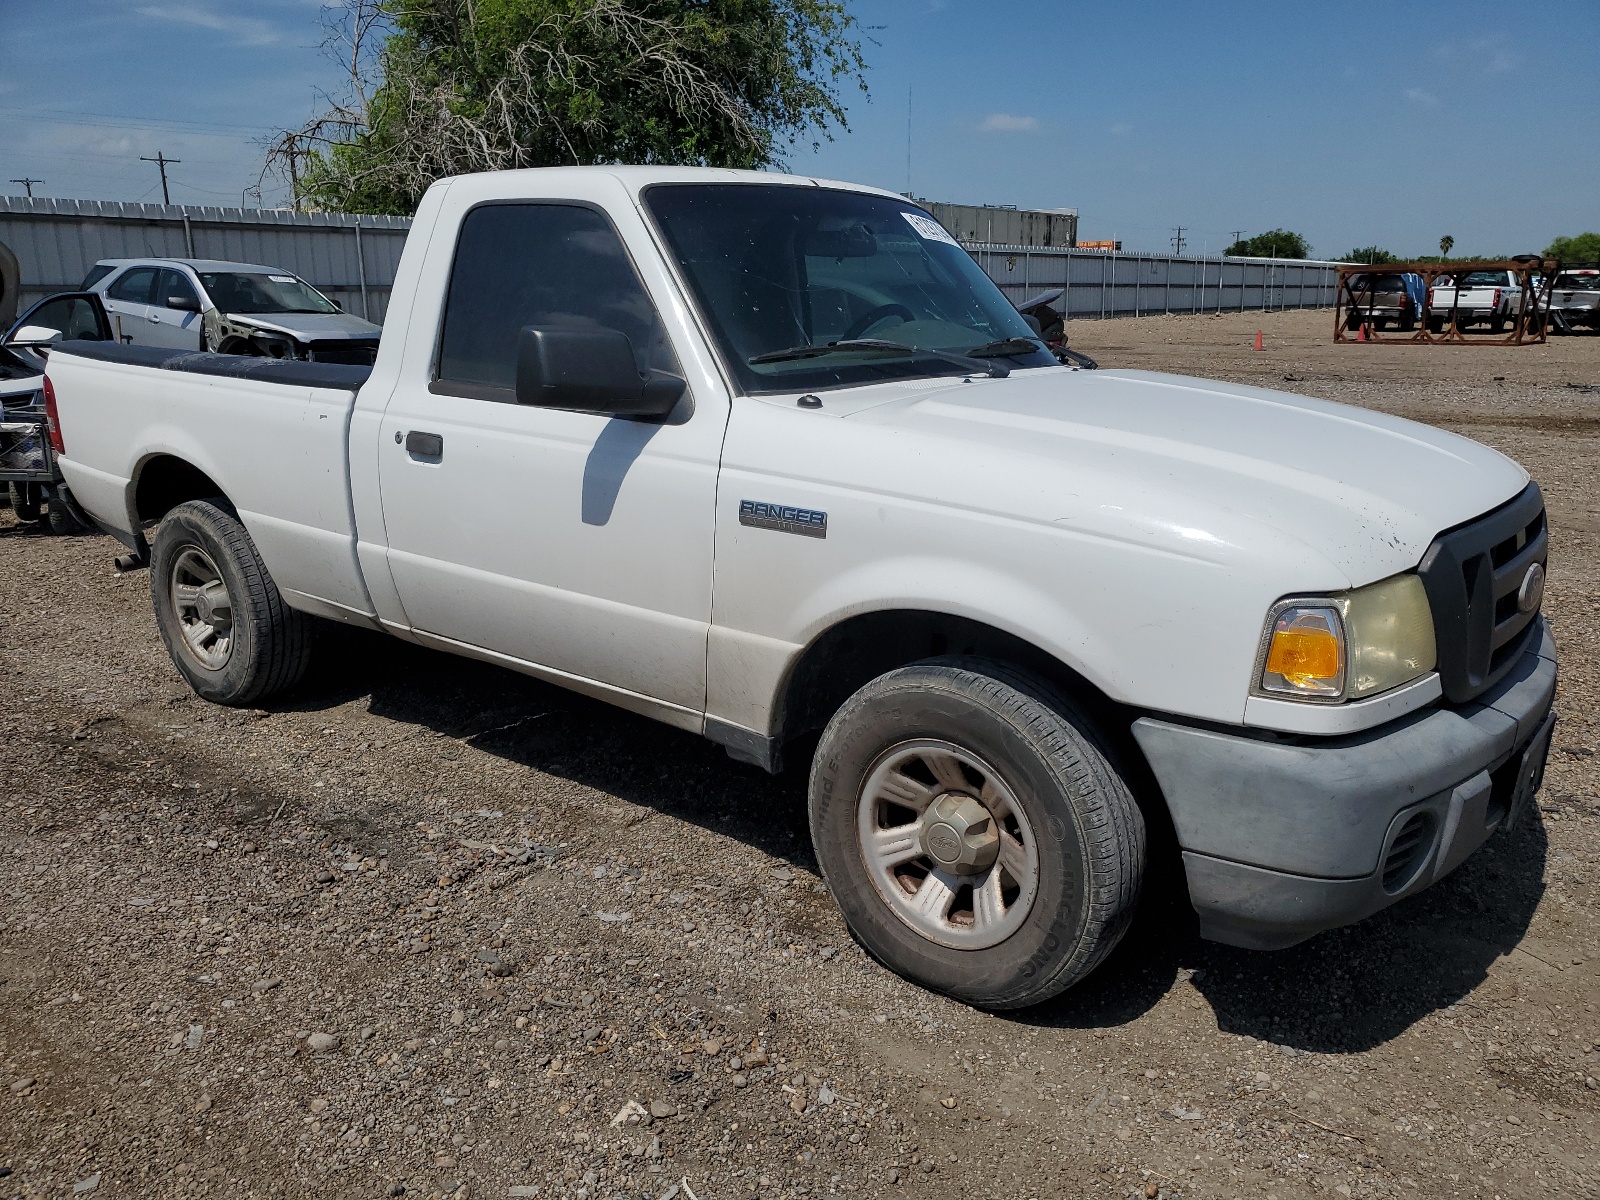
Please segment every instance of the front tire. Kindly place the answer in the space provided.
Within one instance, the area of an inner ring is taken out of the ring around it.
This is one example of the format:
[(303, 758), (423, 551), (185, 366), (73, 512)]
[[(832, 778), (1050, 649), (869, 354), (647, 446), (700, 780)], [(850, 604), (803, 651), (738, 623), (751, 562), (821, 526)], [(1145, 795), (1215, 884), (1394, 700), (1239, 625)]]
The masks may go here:
[(243, 524), (215, 501), (193, 501), (176, 506), (164, 518), (156, 533), (150, 567), (153, 605), (160, 633), (175, 665), (198, 695), (219, 705), (248, 706), (296, 685), (308, 667), (311, 641), (310, 618), (286, 606)]
[(1128, 928), (1139, 893), (1145, 857), (1145, 824), (1129, 789), (1085, 717), (1050, 685), (1000, 664), (974, 659), (935, 659), (890, 672), (863, 687), (842, 706), (821, 737), (809, 780), (811, 829), (819, 862), (854, 936), (878, 961), (915, 982), (984, 1009), (1015, 1009), (1043, 1002), (1083, 979), (1109, 954)]

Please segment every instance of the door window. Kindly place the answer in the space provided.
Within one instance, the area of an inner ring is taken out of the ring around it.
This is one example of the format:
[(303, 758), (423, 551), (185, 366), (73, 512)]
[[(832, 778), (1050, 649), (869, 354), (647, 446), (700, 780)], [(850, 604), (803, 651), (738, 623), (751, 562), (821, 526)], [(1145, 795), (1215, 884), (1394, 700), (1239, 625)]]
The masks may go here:
[(158, 292), (154, 301), (158, 306), (172, 308), (171, 298), (180, 297), (186, 299), (198, 309), (199, 301), (196, 291), (185, 275), (178, 271), (164, 268), (160, 273)]
[(106, 293), (109, 298), (126, 302), (146, 304), (151, 303), (151, 293), (159, 272), (154, 268), (133, 268), (113, 282)]
[(62, 331), (62, 341), (87, 340), (108, 340), (109, 333), (93, 301), (81, 296), (62, 296), (43, 302), (26, 314), (22, 323), (29, 326), (39, 326)]
[(439, 349), (434, 392), (514, 403), (518, 333), (526, 325), (619, 330), (629, 337), (639, 369), (679, 370), (664, 328), (615, 229), (601, 213), (578, 205), (516, 203), (483, 205), (469, 212), (462, 225), (452, 270)]

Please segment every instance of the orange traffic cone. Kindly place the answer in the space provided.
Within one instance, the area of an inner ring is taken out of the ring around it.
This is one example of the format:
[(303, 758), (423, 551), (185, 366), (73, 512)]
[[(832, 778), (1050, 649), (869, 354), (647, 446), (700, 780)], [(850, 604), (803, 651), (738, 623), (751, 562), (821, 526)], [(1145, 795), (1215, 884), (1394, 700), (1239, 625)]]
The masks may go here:
[(1254, 342), (1254, 349), (1261, 352), (1264, 348), (1263, 343), (1263, 332), (1258, 328)]
[(1371, 340), (1368, 335), (1368, 326), (1364, 321), (1359, 328), (1357, 342), (1367, 342)]

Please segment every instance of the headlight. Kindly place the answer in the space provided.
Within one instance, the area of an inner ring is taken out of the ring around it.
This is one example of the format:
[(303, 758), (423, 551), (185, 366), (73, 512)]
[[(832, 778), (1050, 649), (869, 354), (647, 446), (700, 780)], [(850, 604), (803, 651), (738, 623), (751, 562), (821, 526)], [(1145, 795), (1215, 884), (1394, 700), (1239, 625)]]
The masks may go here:
[(1264, 634), (1256, 690), (1265, 695), (1332, 703), (1357, 699), (1391, 689), (1433, 671), (1436, 663), (1436, 643), (1429, 605), (1419, 576), (1406, 574), (1355, 590), (1326, 597), (1293, 599), (1273, 606)]

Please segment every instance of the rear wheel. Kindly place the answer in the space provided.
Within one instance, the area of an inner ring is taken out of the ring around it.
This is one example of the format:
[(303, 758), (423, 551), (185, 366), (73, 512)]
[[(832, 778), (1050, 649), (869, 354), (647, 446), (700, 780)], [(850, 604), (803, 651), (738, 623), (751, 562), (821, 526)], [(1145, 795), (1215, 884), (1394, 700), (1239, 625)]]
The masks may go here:
[(40, 501), (37, 486), (26, 483), (12, 482), (8, 484), (10, 504), (18, 521), (28, 523), (38, 522), (40, 516)]
[(58, 536), (68, 536), (85, 532), (86, 528), (72, 513), (65, 501), (54, 495), (47, 503), (46, 515), (51, 532)]
[(842, 706), (821, 737), (809, 781), (811, 829), (819, 861), (854, 936), (881, 962), (915, 982), (982, 1008), (1009, 1009), (1038, 1004), (1090, 974), (1124, 935), (1138, 897), (1145, 855), (1145, 825), (1128, 788), (1083, 715), (1051, 686), (1002, 665), (979, 660), (941, 659), (893, 671), (867, 684)]
[(156, 533), (151, 562), (152, 599), (159, 629), (173, 662), (199, 696), (220, 704), (248, 706), (295, 685), (308, 666), (311, 638), (310, 618), (286, 606), (243, 524), (216, 502), (196, 501), (179, 505), (166, 515)]

